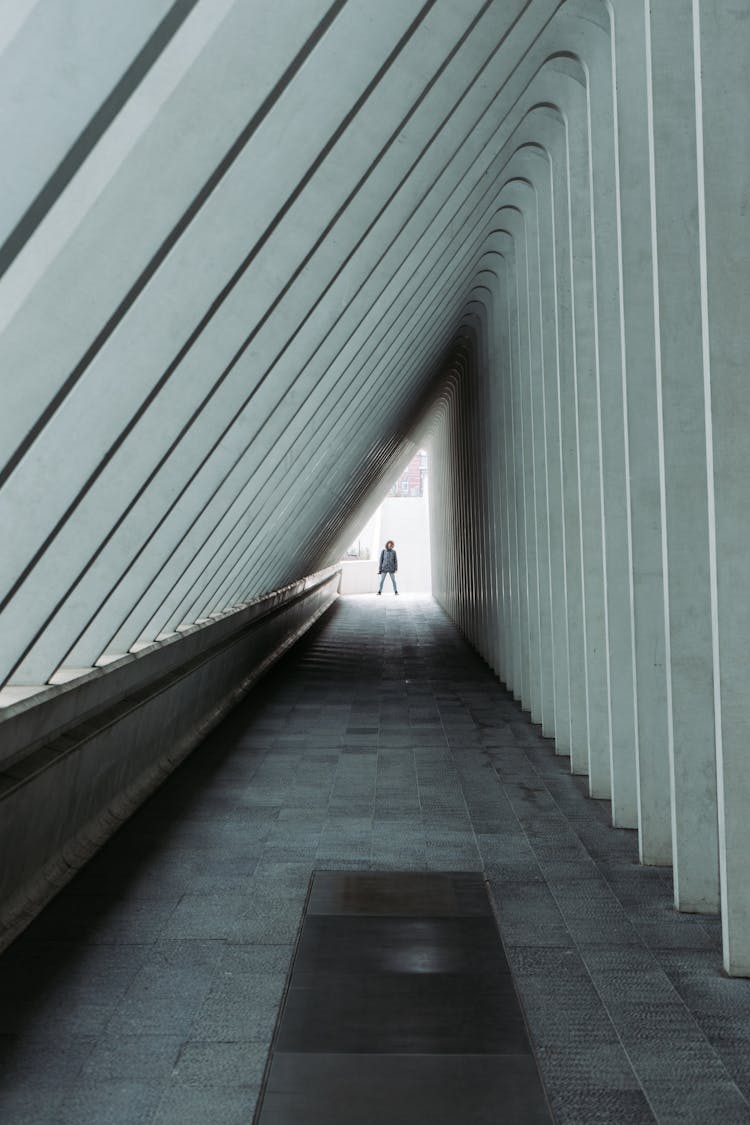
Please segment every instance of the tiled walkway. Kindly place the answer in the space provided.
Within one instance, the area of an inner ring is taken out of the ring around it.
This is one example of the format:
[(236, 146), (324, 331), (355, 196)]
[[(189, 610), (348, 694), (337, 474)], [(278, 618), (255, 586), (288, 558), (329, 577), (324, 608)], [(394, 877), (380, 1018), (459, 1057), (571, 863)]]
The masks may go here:
[(669, 872), (637, 867), (635, 834), (609, 828), (607, 804), (585, 799), (582, 784), (529, 722), (432, 601), (385, 597), (347, 598), (169, 781), (0, 960), (0, 1122), (28, 1125), (250, 1124), (311, 875), (313, 869), (484, 870), (558, 1125), (646, 1123), (712, 1125), (750, 1122), (750, 983), (721, 977), (718, 921), (673, 912)]

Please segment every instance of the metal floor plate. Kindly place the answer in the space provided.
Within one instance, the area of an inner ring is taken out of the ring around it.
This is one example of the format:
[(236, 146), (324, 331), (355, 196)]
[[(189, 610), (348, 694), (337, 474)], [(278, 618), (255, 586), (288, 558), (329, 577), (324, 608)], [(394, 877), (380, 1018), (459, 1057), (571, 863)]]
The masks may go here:
[(256, 1117), (257, 1125), (286, 1125), (293, 1122), (359, 1125), (423, 1125), (485, 1125), (550, 1125), (551, 1120), (510, 973), (480, 873), (414, 873), (318, 872), (313, 877), (303, 926), (275, 1036), (265, 1086)]

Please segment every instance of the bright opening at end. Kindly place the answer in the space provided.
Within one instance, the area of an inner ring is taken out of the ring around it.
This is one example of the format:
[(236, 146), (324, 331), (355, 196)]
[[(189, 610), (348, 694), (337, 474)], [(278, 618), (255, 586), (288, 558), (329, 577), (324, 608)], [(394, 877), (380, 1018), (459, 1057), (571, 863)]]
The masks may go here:
[[(398, 564), (396, 579), (399, 595), (431, 594), (431, 579), (428, 490), (428, 454), (422, 448), (402, 471), (379, 506), (361, 530), (342, 559), (341, 594), (376, 594), (379, 585), (378, 566), (381, 551), (389, 539), (394, 542)], [(393, 597), (393, 588), (390, 579), (386, 578), (382, 597)]]

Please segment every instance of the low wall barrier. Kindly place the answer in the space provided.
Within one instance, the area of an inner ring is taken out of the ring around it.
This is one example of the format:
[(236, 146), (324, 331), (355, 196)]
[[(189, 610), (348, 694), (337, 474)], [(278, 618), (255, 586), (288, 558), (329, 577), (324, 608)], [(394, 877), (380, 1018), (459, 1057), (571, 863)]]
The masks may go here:
[(7, 946), (50, 899), (292, 645), (337, 600), (341, 568), (337, 566), (305, 578), (210, 621), (196, 625), (62, 685), (53, 686), (0, 712), (0, 950)]

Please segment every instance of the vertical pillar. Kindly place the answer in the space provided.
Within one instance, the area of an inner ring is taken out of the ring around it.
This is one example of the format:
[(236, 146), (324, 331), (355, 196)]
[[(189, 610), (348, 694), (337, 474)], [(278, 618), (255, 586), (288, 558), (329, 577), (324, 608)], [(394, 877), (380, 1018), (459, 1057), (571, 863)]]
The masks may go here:
[(655, 270), (657, 389), (659, 393), (662, 532), (664, 544), (667, 655), (668, 741), (671, 775), (672, 836), (675, 904), (678, 909), (699, 912), (719, 909), (718, 845), (711, 622), (705, 411), (701, 324), (701, 286), (698, 221), (698, 193), (692, 22), (684, 19), (684, 0), (646, 0), (648, 15), (650, 153), (653, 201), (651, 228)]
[(526, 206), (514, 206), (518, 243), (523, 245), (523, 254), (516, 254), (519, 265), (520, 308), (522, 312), (522, 331), (520, 336), (519, 393), (519, 427), (524, 520), (525, 562), (522, 578), (526, 595), (529, 681), (528, 696), (523, 705), (530, 711), (533, 722), (541, 723), (543, 691), (536, 534), (536, 505), (533, 433), (532, 370), (536, 362), (537, 330), (534, 297), (536, 279), (533, 272), (533, 256), (535, 252), (536, 224), (532, 211), (534, 201), (510, 189), (514, 198), (519, 194), (525, 197), (520, 202)]
[(507, 481), (509, 552), (509, 612), (511, 623), (510, 646), (508, 661), (511, 676), (509, 683), (515, 699), (520, 699), (523, 691), (523, 671), (525, 663), (521, 581), (522, 566), (520, 541), (521, 535), (520, 491), (517, 476), (516, 436), (518, 407), (516, 390), (518, 357), (518, 304), (517, 265), (515, 241), (510, 231), (502, 233), (505, 241), (504, 256), (506, 263), (506, 298), (504, 311), (507, 328), (507, 346), (508, 366), (503, 378), (504, 412), (504, 441), (505, 475)]
[(634, 697), (632, 614), (629, 571), (629, 534), (619, 289), (620, 285), (611, 51), (604, 31), (591, 29), (590, 38), (600, 40), (590, 51), (589, 65), (591, 137), (590, 184), (591, 233), (594, 274), (594, 296), (601, 447), (602, 552), (605, 582), (606, 662), (609, 715), (609, 761), (599, 760), (601, 770), (609, 769), (612, 820), (615, 827), (637, 827), (636, 736)]
[(575, 382), (574, 291), (575, 268), (571, 229), (573, 183), (571, 168), (585, 167), (585, 123), (582, 112), (567, 103), (573, 96), (581, 103), (584, 95), (576, 80), (565, 76), (565, 123), (564, 144), (555, 194), (555, 243), (558, 344), (558, 390), (564, 543), (565, 593), (567, 620), (567, 656), (569, 679), (569, 733), (567, 748), (570, 755), (572, 773), (583, 773), (587, 762), (588, 733), (583, 598), (580, 539), (580, 505), (578, 435)]
[(704, 375), (709, 416), (708, 443), (709, 523), (713, 629), (721, 894), (725, 969), (732, 975), (750, 976), (750, 759), (748, 755), (750, 708), (747, 673), (750, 632), (750, 338), (747, 301), (750, 288), (750, 138), (748, 134), (746, 105), (750, 87), (750, 23), (746, 5), (728, 4), (721, 0), (693, 0), (696, 80)]
[(519, 233), (514, 230), (515, 267), (514, 322), (514, 361), (512, 370), (511, 399), (513, 439), (517, 562), (517, 584), (516, 599), (518, 607), (520, 642), (519, 650), (520, 674), (518, 683), (514, 685), (514, 693), (525, 708), (530, 709), (535, 688), (531, 671), (532, 657), (529, 618), (527, 534), (528, 512), (526, 501), (523, 421), (524, 404), (521, 393), (524, 377), (525, 344), (528, 336), (526, 298), (526, 248), (523, 227)]
[(587, 735), (585, 760), (581, 761), (576, 744), (571, 746), (571, 769), (577, 773), (589, 773), (589, 794), (597, 798), (609, 796), (609, 717), (606, 666), (606, 639), (601, 507), (601, 464), (598, 379), (596, 364), (589, 172), (589, 150), (597, 138), (588, 136), (588, 122), (578, 114), (569, 124), (571, 158), (569, 162), (573, 336), (573, 357), (575, 420), (577, 445), (580, 524), (579, 550), (582, 585), (584, 664), (586, 673)]
[[(530, 149), (536, 156), (538, 171), (536, 183), (539, 206), (539, 263), (543, 357), (542, 382), (537, 393), (541, 402), (540, 412), (544, 423), (542, 450), (546, 506), (545, 525), (541, 532), (545, 537), (545, 574), (549, 593), (553, 686), (552, 700), (553, 708), (549, 729), (543, 731), (555, 737), (559, 752), (570, 749), (570, 700), (568, 658), (568, 638), (565, 591), (564, 544), (558, 389), (559, 357), (559, 331), (557, 298), (555, 182), (554, 160), (551, 148)], [(536, 112), (539, 134), (553, 136), (558, 165), (557, 176), (561, 176), (560, 159), (561, 123), (547, 116), (546, 111)]]
[[(490, 547), (488, 563), (489, 594), (491, 609), (490, 634), (490, 658), (493, 669), (499, 678), (503, 678), (501, 578), (502, 573), (501, 506), (498, 439), (499, 433), (499, 404), (497, 400), (497, 382), (500, 363), (496, 345), (497, 335), (496, 327), (498, 294), (497, 289), (498, 278), (495, 267), (488, 281), (488, 290), (485, 314), (486, 322), (487, 356), (484, 384), (484, 395), (483, 438), (486, 451), (486, 486), (488, 501), (488, 536)], [(499, 261), (495, 257), (493, 266)]]
[(618, 7), (614, 17), (615, 77), (621, 260), (621, 301), (627, 425), (629, 497), (631, 531), (634, 646), (637, 711), (639, 852), (642, 863), (671, 865), (672, 860), (664, 603), (659, 472), (652, 259), (649, 218), (650, 208), (645, 11), (642, 3)]
[[(535, 183), (520, 192), (525, 204), (524, 211), (527, 246), (529, 317), (529, 379), (527, 389), (527, 410), (529, 422), (529, 456), (533, 522), (531, 529), (533, 563), (528, 580), (534, 587), (534, 600), (536, 607), (536, 643), (538, 647), (539, 677), (539, 705), (535, 720), (541, 723), (544, 734), (550, 736), (554, 734), (554, 696), (553, 643), (549, 569), (548, 504), (545, 440), (546, 434), (543, 381), (545, 364), (550, 358), (545, 351), (545, 310), (550, 308), (546, 289), (549, 280), (542, 273), (540, 241), (542, 236), (540, 186)], [(524, 165), (534, 161), (533, 153), (523, 152)], [(518, 193), (520, 185), (514, 185)]]
[(511, 388), (513, 361), (513, 322), (512, 297), (514, 290), (514, 259), (512, 238), (507, 232), (497, 234), (501, 249), (501, 262), (497, 330), (498, 347), (502, 362), (498, 372), (501, 413), (501, 462), (500, 467), (503, 501), (504, 568), (503, 579), (505, 683), (511, 690), (515, 690), (518, 675), (519, 639), (517, 624), (515, 499), (513, 480)]
[(502, 491), (500, 471), (500, 409), (498, 387), (503, 363), (497, 349), (498, 283), (497, 269), (500, 261), (496, 257), (494, 275), (488, 311), (488, 346), (489, 360), (486, 383), (486, 397), (485, 440), (488, 452), (488, 489), (490, 498), (492, 554), (490, 576), (492, 587), (493, 615), (492, 626), (492, 653), (493, 667), (498, 678), (505, 679), (503, 639), (504, 627), (502, 593), (502, 580), (504, 559), (502, 501)]

